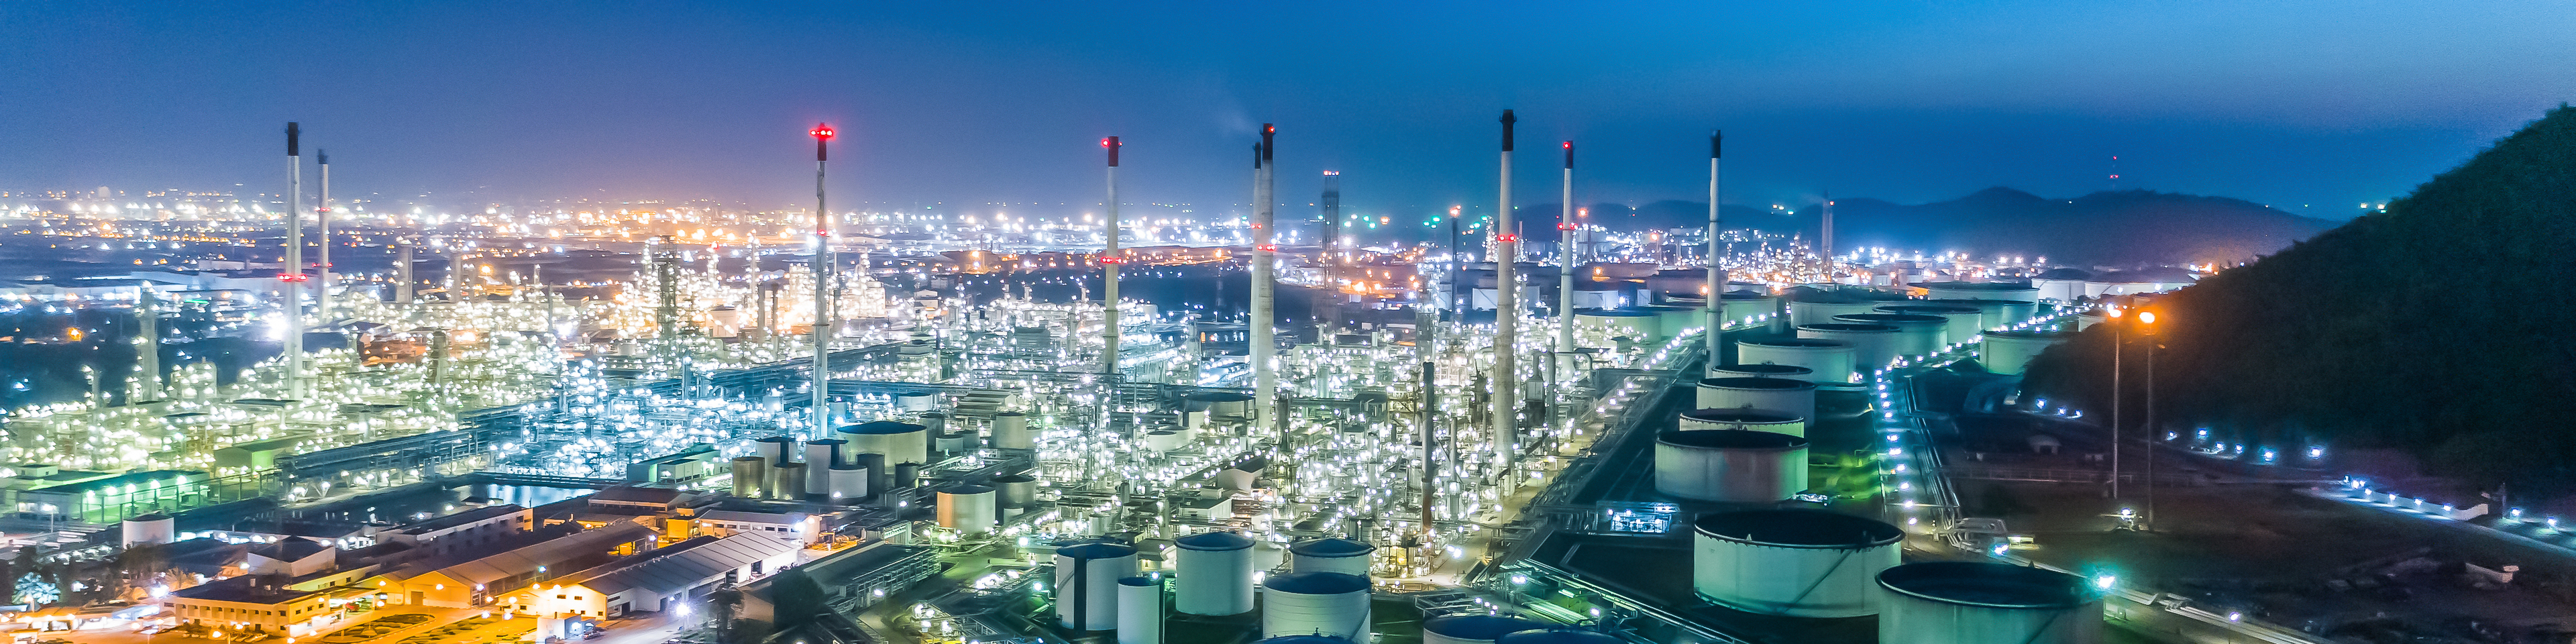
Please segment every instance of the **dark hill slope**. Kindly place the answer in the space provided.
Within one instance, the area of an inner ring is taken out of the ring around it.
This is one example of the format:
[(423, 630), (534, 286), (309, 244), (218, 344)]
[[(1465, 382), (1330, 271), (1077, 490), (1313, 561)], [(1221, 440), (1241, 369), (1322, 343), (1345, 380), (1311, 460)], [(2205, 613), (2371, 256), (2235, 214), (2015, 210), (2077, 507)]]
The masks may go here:
[[(2428, 458), (2440, 471), (2484, 482), (2510, 481), (2519, 489), (2576, 491), (2576, 308), (2558, 286), (2576, 272), (2576, 110), (2562, 106), (2375, 214), (2364, 217), (2253, 264), (2211, 277), (2163, 301), (2166, 349), (2157, 357), (2159, 393), (2169, 428), (2208, 427), (2262, 443), (2289, 446), (2313, 436), (2344, 446), (2396, 446)], [(2089, 400), (2088, 409), (2106, 409), (2107, 390), (2099, 381), (2110, 365), (2108, 337), (2100, 326), (2075, 342), (2045, 354), (2029, 368), (2029, 385), (2050, 398)]]
[[(2245, 261), (2331, 228), (2334, 224), (2235, 199), (2142, 191), (2100, 192), (2072, 199), (2049, 199), (1997, 186), (1955, 200), (1909, 205), (1864, 198), (1837, 199), (1837, 247), (1843, 249), (1872, 246), (1933, 252), (1962, 251), (1978, 256), (2009, 254), (2050, 257), (2055, 262), (2082, 265), (2127, 265)], [(1661, 201), (1634, 208), (1608, 204), (1592, 205), (1592, 220), (1617, 229), (1703, 226), (1706, 214), (1705, 202)], [(1731, 204), (1723, 213), (1728, 228), (1750, 227), (1773, 233), (1796, 233), (1814, 239), (1819, 227), (1817, 203), (1798, 206), (1796, 217)], [(1544, 203), (1525, 208), (1532, 231), (1553, 223), (1558, 206)]]

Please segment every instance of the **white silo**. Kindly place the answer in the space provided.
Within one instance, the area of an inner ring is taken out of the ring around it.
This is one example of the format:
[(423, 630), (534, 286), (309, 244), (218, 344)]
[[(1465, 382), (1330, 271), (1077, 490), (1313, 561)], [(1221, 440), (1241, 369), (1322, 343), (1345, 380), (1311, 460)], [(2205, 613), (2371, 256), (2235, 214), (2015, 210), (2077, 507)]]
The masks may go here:
[(1184, 614), (1219, 616), (1239, 614), (1253, 610), (1253, 541), (1240, 535), (1224, 532), (1206, 532), (1173, 539), (1176, 549), (1175, 610)]
[(1816, 384), (1812, 382), (1773, 378), (1707, 378), (1700, 381), (1697, 388), (1697, 409), (1716, 409), (1751, 410), (1807, 418), (1814, 418)]
[(1550, 628), (1553, 624), (1529, 620), (1489, 615), (1455, 614), (1423, 620), (1422, 644), (1491, 644), (1504, 635), (1523, 631)]
[(795, 439), (785, 436), (773, 436), (754, 439), (753, 454), (762, 458), (766, 467), (773, 468), (791, 461), (790, 455), (795, 451)]
[(1172, 430), (1156, 430), (1145, 433), (1144, 440), (1146, 447), (1150, 450), (1157, 453), (1168, 452), (1181, 447), (1187, 442), (1183, 433)]
[(1742, 340), (1736, 344), (1736, 363), (1741, 364), (1774, 364), (1804, 367), (1812, 372), (1805, 380), (1822, 383), (1849, 383), (1852, 379), (1856, 357), (1855, 349), (1851, 343), (1832, 340), (1782, 338), (1766, 340)]
[(2021, 375), (2030, 361), (2049, 347), (2064, 343), (2075, 336), (2071, 332), (2034, 330), (2030, 331), (1986, 331), (1978, 349), (1980, 362), (1991, 373), (2006, 375)]
[(1262, 633), (1265, 638), (1293, 635), (1323, 635), (1348, 639), (1364, 639), (1369, 634), (1371, 587), (1367, 578), (1347, 574), (1326, 572), (1299, 572), (1272, 576), (1265, 580), (1261, 616)]
[(1838, 315), (1873, 312), (1877, 306), (1887, 303), (1883, 300), (1837, 298), (1826, 296), (1813, 301), (1802, 301), (1793, 297), (1788, 304), (1791, 325), (1830, 323), (1833, 317)]
[(809, 472), (805, 463), (788, 462), (771, 467), (771, 489), (775, 498), (798, 499), (805, 497)]
[(1116, 627), (1118, 580), (1133, 576), (1138, 570), (1136, 552), (1132, 547), (1108, 543), (1087, 543), (1059, 548), (1055, 555), (1054, 604), (1060, 626), (1078, 631), (1108, 630)]
[(1648, 344), (1659, 340), (1661, 324), (1653, 312), (1628, 309), (1612, 309), (1608, 310), (1584, 310), (1575, 312), (1575, 322), (1581, 337), (1594, 339), (1592, 346), (1610, 346), (1607, 339), (1625, 337), (1639, 344)]
[(1959, 282), (1926, 282), (1913, 285), (1927, 290), (1927, 299), (1966, 299), (2025, 302), (2034, 303), (2039, 300), (2040, 290), (2028, 283), (2014, 282), (1987, 282), (1981, 283)]
[(1034, 449), (1035, 434), (1029, 430), (1027, 415), (1019, 412), (1002, 412), (994, 416), (992, 421), (990, 443), (994, 449)]
[(1696, 595), (1713, 603), (1748, 612), (1799, 617), (1852, 617), (1879, 612), (1877, 574), (1900, 563), (1902, 531), (1892, 525), (1867, 518), (1815, 510), (1755, 510), (1705, 515), (1695, 522), (1693, 573)]
[(1202, 392), (1189, 395), (1187, 401), (1195, 405), (1203, 405), (1215, 418), (1251, 418), (1254, 396), (1230, 392)]
[(1777, 433), (1803, 437), (1806, 433), (1806, 419), (1790, 415), (1738, 409), (1701, 409), (1682, 412), (1677, 420), (1677, 428), (1684, 431), (1705, 430), (1745, 430)]
[(758, 456), (744, 456), (732, 458), (729, 462), (732, 479), (732, 491), (735, 496), (743, 498), (760, 498), (768, 495), (769, 476), (766, 465), (766, 459)]
[(121, 545), (128, 547), (140, 544), (149, 545), (169, 544), (175, 541), (175, 522), (173, 516), (157, 513), (150, 513), (126, 519), (121, 523)]
[(1657, 319), (1658, 335), (1659, 339), (1669, 339), (1679, 335), (1689, 329), (1705, 326), (1706, 314), (1705, 309), (1700, 307), (1662, 306), (1640, 306), (1638, 310), (1654, 313)]
[(1320, 538), (1295, 543), (1290, 548), (1292, 572), (1325, 572), (1347, 574), (1364, 578), (1369, 577), (1374, 546), (1362, 542), (1340, 538)]
[(995, 523), (996, 505), (996, 490), (989, 486), (956, 484), (937, 488), (937, 519), (940, 526), (971, 535), (987, 533)]
[(1940, 316), (1890, 313), (1862, 313), (1836, 316), (1835, 322), (1886, 325), (1898, 329), (1892, 341), (1895, 354), (1902, 357), (1922, 356), (1932, 353), (1947, 344), (1947, 332), (1948, 318)]
[(2103, 641), (2103, 606), (2100, 597), (2090, 592), (2082, 578), (2054, 571), (1999, 563), (1964, 561), (1933, 561), (1891, 567), (1877, 575), (1881, 605), (1878, 617), (1880, 641), (1892, 644), (1978, 644), (1998, 642), (2037, 644), (2097, 644)]
[(1265, 638), (1254, 642), (1251, 644), (1354, 644), (1350, 639), (1320, 635), (1291, 635), (1285, 636)]
[(839, 428), (838, 436), (848, 442), (844, 453), (884, 455), (887, 467), (907, 463), (920, 464), (928, 461), (930, 438), (928, 427), (924, 425), (892, 421), (876, 421)]
[(1873, 371), (1887, 368), (1887, 362), (1896, 358), (1896, 327), (1880, 324), (1856, 324), (1848, 322), (1827, 322), (1819, 324), (1798, 324), (1798, 337), (1814, 340), (1833, 340), (1850, 343), (1852, 347), (1852, 370), (1866, 376)]
[(937, 405), (937, 398), (935, 394), (924, 392), (909, 392), (895, 395), (897, 408), (905, 412), (926, 412), (934, 410)]
[(827, 476), (828, 487), (827, 494), (834, 503), (854, 503), (870, 494), (869, 485), (870, 471), (863, 466), (852, 464), (841, 464), (830, 467)]
[(1163, 644), (1164, 614), (1162, 583), (1159, 579), (1147, 577), (1129, 577), (1119, 580), (1119, 593), (1116, 644)]
[(839, 439), (820, 439), (806, 442), (804, 446), (804, 461), (807, 465), (805, 494), (809, 496), (829, 496), (833, 492), (830, 471), (832, 467), (848, 463), (842, 454), (846, 441)]
[(1789, 499), (1806, 490), (1809, 442), (1803, 437), (1769, 432), (1738, 430), (1692, 430), (1659, 432), (1654, 453), (1654, 479), (1657, 492), (1686, 499), (1732, 503), (1770, 503)]

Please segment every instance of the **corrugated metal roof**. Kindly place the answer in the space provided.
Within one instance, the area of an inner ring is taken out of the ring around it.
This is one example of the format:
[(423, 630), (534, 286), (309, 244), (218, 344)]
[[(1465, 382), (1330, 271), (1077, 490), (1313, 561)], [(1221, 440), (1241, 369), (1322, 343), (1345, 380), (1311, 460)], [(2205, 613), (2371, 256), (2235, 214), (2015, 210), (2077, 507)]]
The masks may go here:
[(701, 585), (721, 577), (728, 571), (793, 552), (799, 547), (796, 543), (761, 533), (740, 533), (670, 556), (656, 558), (619, 569), (578, 583), (582, 586), (605, 595), (614, 595), (628, 590), (641, 589), (656, 595), (668, 595)]
[(630, 523), (619, 523), (578, 532), (532, 545), (458, 564), (439, 570), (449, 577), (465, 583), (485, 584), (534, 572), (541, 566), (552, 566), (585, 555), (606, 552), (615, 545), (654, 536), (655, 531), (648, 527)]

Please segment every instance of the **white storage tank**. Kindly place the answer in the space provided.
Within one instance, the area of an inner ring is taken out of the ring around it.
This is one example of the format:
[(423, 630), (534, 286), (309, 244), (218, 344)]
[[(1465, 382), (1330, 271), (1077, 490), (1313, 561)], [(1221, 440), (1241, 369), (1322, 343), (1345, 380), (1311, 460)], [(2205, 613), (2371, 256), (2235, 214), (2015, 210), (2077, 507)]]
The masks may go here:
[(896, 421), (875, 421), (842, 427), (838, 431), (839, 436), (848, 442), (844, 453), (884, 455), (887, 467), (905, 463), (921, 464), (928, 461), (930, 435), (927, 426)]
[(1262, 635), (1267, 638), (1294, 635), (1322, 635), (1347, 639), (1367, 638), (1370, 621), (1370, 582), (1364, 577), (1332, 572), (1297, 572), (1272, 576), (1265, 580), (1261, 615)]
[(1736, 362), (1740, 364), (1774, 364), (1804, 367), (1813, 372), (1805, 380), (1823, 383), (1849, 383), (1852, 379), (1855, 363), (1855, 348), (1850, 343), (1832, 340), (1784, 338), (1767, 340), (1743, 340), (1736, 344)]
[(1159, 579), (1147, 577), (1129, 577), (1119, 580), (1118, 614), (1116, 644), (1163, 644), (1164, 610), (1162, 584)]
[[(1693, 573), (1696, 595), (1711, 602), (1747, 612), (1802, 617), (1853, 617), (1880, 612), (1878, 574), (1900, 563), (1903, 532), (1895, 526), (1867, 518), (1816, 510), (1754, 510), (1704, 515), (1695, 522)], [(1889, 631), (1881, 630), (1882, 641), (1888, 641)]]
[(1355, 644), (1350, 640), (1337, 637), (1318, 635), (1293, 635), (1267, 638), (1253, 642), (1252, 644)]
[(843, 455), (844, 439), (820, 439), (807, 442), (804, 446), (805, 462), (808, 467), (805, 494), (811, 496), (824, 496), (832, 494), (831, 468), (848, 463)]
[(1975, 333), (1986, 328), (1983, 322), (1983, 311), (1979, 307), (1966, 305), (1910, 303), (1883, 305), (1877, 311), (1884, 313), (1915, 315), (1929, 315), (1943, 317), (1947, 322), (1944, 328), (1944, 344), (1959, 344), (1973, 341)]
[(1116, 627), (1118, 580), (1134, 576), (1138, 569), (1136, 552), (1132, 547), (1108, 543), (1086, 543), (1059, 548), (1055, 554), (1054, 604), (1060, 626), (1078, 631), (1110, 630)]
[(1796, 334), (1798, 338), (1842, 341), (1852, 345), (1855, 371), (1864, 376), (1876, 370), (1883, 369), (1897, 354), (1897, 327), (1882, 324), (1826, 322), (1796, 326)]
[(978, 485), (952, 484), (937, 489), (937, 519), (940, 526), (971, 535), (987, 533), (995, 523), (997, 491), (993, 487)]
[(121, 524), (121, 545), (128, 547), (140, 544), (149, 545), (170, 544), (176, 541), (175, 522), (173, 516), (157, 513), (150, 513), (126, 519)]
[(788, 462), (771, 467), (772, 478), (771, 488), (774, 498), (799, 499), (804, 497), (808, 488), (808, 469), (805, 463)]
[(905, 412), (928, 412), (937, 408), (937, 395), (926, 392), (909, 392), (895, 395), (895, 401), (898, 409)]
[(1776, 378), (1706, 378), (1698, 383), (1696, 408), (1708, 409), (1752, 410), (1806, 418), (1814, 418), (1816, 384), (1811, 382)]
[(1873, 312), (1876, 307), (1887, 302), (1879, 300), (1822, 301), (1801, 301), (1793, 298), (1788, 304), (1791, 324), (1801, 326), (1811, 324), (1830, 323), (1833, 317), (1838, 315)]
[(1677, 426), (1681, 431), (1712, 430), (1744, 430), (1769, 432), (1804, 437), (1807, 422), (1804, 418), (1776, 413), (1738, 409), (1701, 409), (1686, 411), (1679, 415)]
[(868, 496), (868, 469), (852, 462), (833, 466), (828, 477), (831, 487), (825, 493), (832, 495), (832, 503), (855, 503)]
[(1979, 644), (1995, 642), (2038, 644), (2097, 644), (2104, 640), (2102, 602), (2078, 576), (2043, 569), (1988, 562), (1934, 561), (1890, 567), (1876, 576), (1882, 601), (1877, 624), (1881, 642), (1892, 644)]
[(1724, 318), (1729, 322), (1736, 322), (1763, 315), (1776, 315), (1779, 311), (1779, 299), (1775, 296), (1763, 293), (1746, 291), (1731, 291), (1724, 294), (1722, 301)]
[(1705, 326), (1705, 310), (1701, 308), (1688, 308), (1676, 306), (1639, 306), (1637, 310), (1654, 314), (1656, 318), (1658, 341), (1678, 336), (1688, 329)]
[(1427, 619), (1423, 623), (1423, 644), (1491, 644), (1504, 635), (1523, 631), (1550, 628), (1553, 624), (1528, 620), (1490, 615), (1455, 614)]
[(1575, 629), (1566, 627), (1547, 628), (1528, 630), (1507, 634), (1495, 640), (1496, 644), (1625, 644), (1624, 640), (1601, 632)]
[(1751, 377), (1760, 378), (1780, 378), (1798, 380), (1813, 381), (1814, 370), (1801, 365), (1767, 364), (1741, 364), (1717, 367), (1709, 370), (1708, 377), (1719, 378)]
[(1592, 344), (1596, 346), (1609, 346), (1607, 340), (1619, 337), (1626, 337), (1639, 344), (1650, 344), (1659, 340), (1661, 323), (1653, 312), (1627, 309), (1614, 309), (1608, 310), (1592, 309), (1576, 311), (1575, 316), (1576, 331), (1580, 337), (1595, 338)]
[(791, 455), (795, 450), (795, 439), (787, 436), (772, 436), (753, 440), (753, 454), (764, 459), (766, 466), (773, 468), (792, 461)]
[(2021, 318), (2014, 317), (2013, 308), (2016, 303), (2000, 300), (1976, 299), (1928, 299), (1911, 302), (1908, 304), (1966, 307), (1977, 308), (1980, 313), (1980, 324), (1977, 330), (1988, 330), (2002, 327)]
[(998, 507), (1006, 509), (1023, 509), (1035, 504), (1037, 479), (1024, 473), (995, 476), (990, 482), (998, 489), (997, 500)]
[(1170, 430), (1155, 430), (1147, 433), (1144, 437), (1145, 444), (1148, 449), (1157, 453), (1166, 452), (1179, 448), (1187, 442), (1185, 435), (1178, 431)]
[(1225, 532), (1207, 532), (1180, 537), (1172, 541), (1176, 549), (1175, 610), (1186, 614), (1215, 616), (1236, 615), (1253, 610), (1254, 540), (1236, 534)]
[(1288, 546), (1288, 569), (1297, 572), (1334, 572), (1362, 577), (1369, 577), (1369, 555), (1377, 552), (1377, 546), (1338, 537), (1327, 537), (1320, 539), (1308, 539)]
[(1216, 418), (1232, 418), (1239, 419), (1252, 417), (1252, 404), (1255, 398), (1248, 394), (1229, 392), (1203, 392), (1189, 395), (1188, 401), (1205, 406), (1209, 413)]
[(1658, 433), (1654, 454), (1656, 491), (1685, 499), (1733, 503), (1771, 503), (1791, 498), (1808, 488), (1807, 461), (1809, 442), (1803, 437), (1770, 432), (1739, 430), (1677, 430)]
[(735, 496), (743, 498), (758, 498), (767, 496), (769, 478), (766, 465), (766, 459), (758, 456), (743, 456), (730, 459), (730, 472), (732, 476), (732, 491)]
[(1928, 299), (1963, 299), (2009, 301), (2036, 303), (2039, 298), (2039, 289), (2028, 283), (2018, 282), (1995, 282), (1975, 283), (1955, 282), (1928, 282), (1913, 285), (1926, 290)]
[(2048, 348), (2071, 340), (2075, 335), (2070, 332), (2047, 330), (2025, 331), (1986, 331), (1978, 349), (1980, 363), (1990, 372), (2003, 375), (2021, 375), (2030, 361)]
[(1035, 449), (1035, 435), (1029, 429), (1027, 416), (1020, 412), (1002, 412), (995, 415), (992, 420), (990, 443), (994, 449)]
[(1895, 355), (1907, 357), (1927, 355), (1946, 345), (1948, 318), (1940, 316), (1890, 313), (1865, 313), (1836, 316), (1835, 322), (1885, 325), (1895, 327), (1898, 331), (1894, 340)]

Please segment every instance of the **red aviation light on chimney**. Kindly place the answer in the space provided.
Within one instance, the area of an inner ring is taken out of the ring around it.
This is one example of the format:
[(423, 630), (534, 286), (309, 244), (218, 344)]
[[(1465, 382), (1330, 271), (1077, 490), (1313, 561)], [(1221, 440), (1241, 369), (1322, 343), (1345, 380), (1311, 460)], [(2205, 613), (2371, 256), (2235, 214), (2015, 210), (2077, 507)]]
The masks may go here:
[(1116, 265), (1126, 263), (1125, 259), (1118, 257), (1101, 257), (1097, 259), (1097, 263), (1104, 264)]
[(1557, 230), (1568, 231), (1575, 230), (1578, 226), (1571, 222), (1562, 222), (1557, 225)]
[(827, 140), (833, 138), (835, 134), (834, 130), (826, 124), (819, 123), (809, 134), (814, 137), (821, 140)]
[(1263, 252), (1276, 252), (1278, 247), (1274, 244), (1263, 244), (1256, 246), (1256, 250)]
[(1504, 243), (1513, 243), (1518, 241), (1516, 234), (1502, 234), (1497, 236), (1497, 241)]
[(305, 282), (310, 278), (306, 275), (300, 274), (293, 274), (281, 273), (278, 276), (281, 281), (293, 283), (298, 283)]

